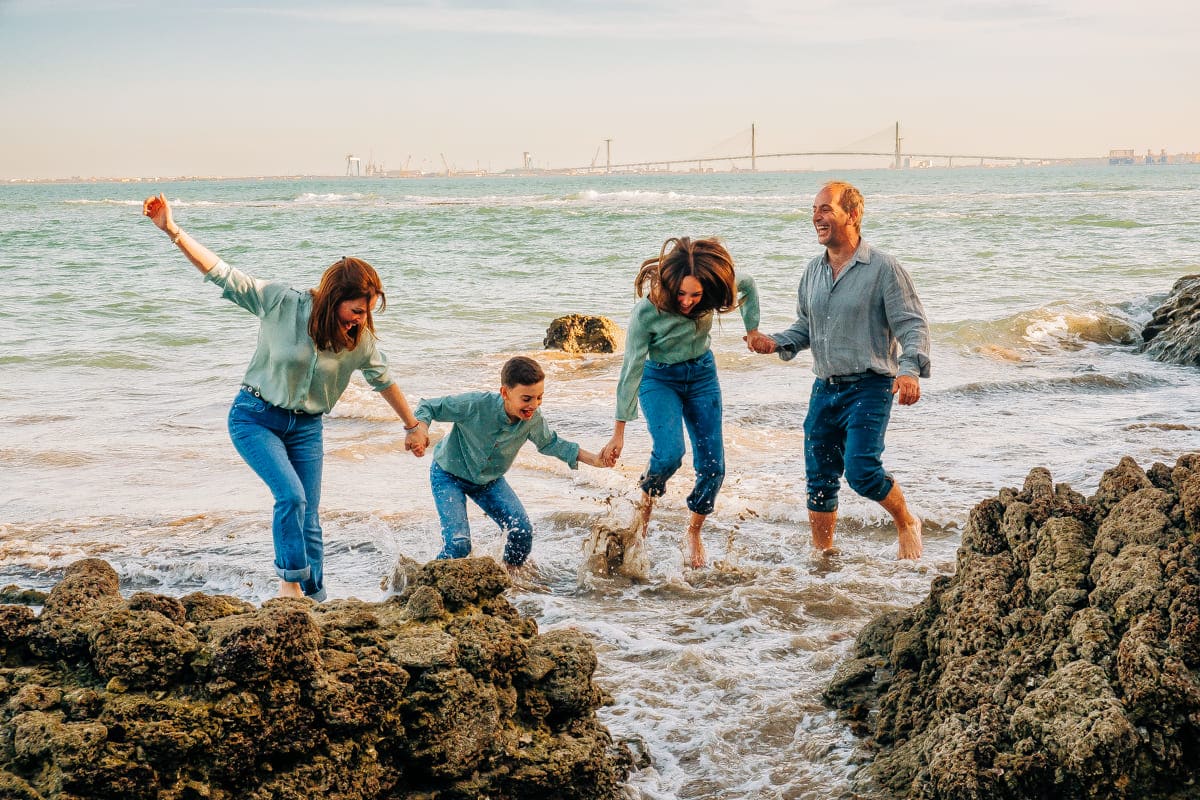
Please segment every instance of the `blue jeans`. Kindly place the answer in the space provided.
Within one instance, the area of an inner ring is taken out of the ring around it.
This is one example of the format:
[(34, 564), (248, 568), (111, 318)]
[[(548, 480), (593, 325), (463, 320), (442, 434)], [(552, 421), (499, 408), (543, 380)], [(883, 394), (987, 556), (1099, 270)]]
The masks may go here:
[(884, 470), (881, 459), (885, 435), (893, 400), (891, 376), (872, 373), (853, 383), (833, 384), (818, 378), (814, 383), (804, 427), (805, 437), (805, 455), (808, 510), (830, 513), (838, 508), (838, 493), (843, 472), (851, 489), (870, 500), (880, 501), (890, 492), (894, 481)]
[(284, 581), (299, 582), (305, 595), (320, 601), (325, 599), (323, 580), (323, 537), (319, 519), (319, 512), (323, 459), (323, 424), (321, 415), (300, 415), (272, 405), (243, 388), (234, 400), (228, 416), (229, 433), (236, 450), (256, 474), (266, 483), (274, 498), (272, 529), (275, 555), (275, 571)]
[(650, 462), (640, 481), (640, 488), (652, 497), (661, 496), (668, 481), (681, 465), (685, 450), (683, 432), (685, 426), (692, 445), (695, 485), (687, 500), (687, 507), (696, 514), (709, 515), (712, 511), (725, 474), (722, 422), (722, 399), (713, 354), (709, 351), (697, 358), (673, 364), (647, 361), (639, 390), (639, 400), (652, 442)]
[(503, 476), (485, 484), (474, 483), (447, 472), (435, 460), (430, 467), (430, 482), (435, 503), (442, 527), (443, 547), (436, 559), (462, 558), (469, 555), (472, 549), (466, 503), (468, 496), (508, 535), (503, 558), (506, 564), (517, 566), (523, 565), (532, 548), (532, 525), (521, 502)]

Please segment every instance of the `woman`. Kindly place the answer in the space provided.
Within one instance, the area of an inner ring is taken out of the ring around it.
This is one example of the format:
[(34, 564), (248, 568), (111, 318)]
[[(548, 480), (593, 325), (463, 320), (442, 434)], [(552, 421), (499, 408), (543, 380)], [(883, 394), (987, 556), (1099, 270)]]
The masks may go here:
[(712, 512), (725, 472), (722, 432), (722, 402), (714, 359), (710, 346), (710, 332), (714, 315), (739, 308), (749, 337), (756, 333), (760, 314), (755, 283), (749, 276), (736, 279), (732, 257), (715, 238), (695, 240), (684, 237), (667, 239), (658, 256), (644, 261), (634, 283), (637, 300), (627, 332), (625, 356), (617, 390), (617, 409), (613, 435), (601, 454), (601, 459), (613, 464), (623, 449), (625, 423), (636, 418), (639, 400), (653, 444), (649, 464), (639, 483), (642, 492), (633, 527), (644, 534), (655, 498), (663, 494), (667, 482), (681, 465), (684, 452), (683, 428), (685, 424), (693, 450), (695, 485), (686, 502), (691, 514), (687, 526), (688, 562), (692, 568), (704, 567), (706, 558), (700, 532), (706, 516)]
[(163, 194), (146, 199), (142, 210), (206, 278), (222, 288), (225, 297), (261, 318), (258, 345), (229, 413), (228, 428), (236, 450), (269, 488), (275, 500), (272, 526), (276, 572), (281, 579), (279, 596), (325, 599), (322, 532), (318, 513), (323, 462), (322, 415), (330, 411), (347, 386), (354, 369), (360, 371), (403, 420), (406, 431), (405, 448), (420, 457), (429, 443), (399, 387), (391, 380), (384, 355), (376, 347), (372, 310), (385, 308), (386, 300), (378, 273), (362, 259), (344, 257), (326, 270), (317, 289), (300, 292), (282, 284), (258, 280), (234, 269), (177, 226)]

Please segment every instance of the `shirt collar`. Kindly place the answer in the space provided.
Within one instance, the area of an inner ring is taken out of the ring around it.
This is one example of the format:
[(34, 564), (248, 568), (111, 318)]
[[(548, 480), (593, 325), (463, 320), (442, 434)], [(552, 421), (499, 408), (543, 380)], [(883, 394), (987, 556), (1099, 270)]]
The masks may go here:
[[(865, 239), (860, 238), (860, 242), (853, 256), (839, 274), (843, 274), (852, 266), (857, 263), (870, 263), (872, 255), (872, 249)], [(825, 266), (831, 267), (827, 250), (821, 252), (821, 259)]]
[(494, 393), (495, 403), (495, 419), (497, 424), (504, 428), (521, 424), (524, 420), (519, 418), (515, 421), (510, 419), (504, 407), (504, 398), (498, 391)]

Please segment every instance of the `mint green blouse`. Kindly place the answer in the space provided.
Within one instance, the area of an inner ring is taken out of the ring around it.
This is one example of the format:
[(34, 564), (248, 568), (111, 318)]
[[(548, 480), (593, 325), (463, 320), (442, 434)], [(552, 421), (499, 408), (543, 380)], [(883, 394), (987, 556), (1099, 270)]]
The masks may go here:
[[(673, 364), (699, 357), (710, 349), (711, 339), (710, 332), (715, 314), (711, 312), (698, 319), (692, 319), (681, 314), (661, 311), (646, 298), (640, 298), (634, 307), (626, 334), (626, 343), (623, 364), (617, 387), (616, 421), (630, 421), (638, 418), (638, 392), (647, 360), (664, 364)], [(749, 332), (758, 328), (760, 315), (756, 284), (750, 276), (743, 276), (737, 280), (737, 290), (741, 299), (740, 312), (745, 330)]]
[(454, 423), (450, 433), (441, 439), (434, 449), (433, 458), (447, 473), (476, 484), (486, 484), (502, 476), (509, 469), (525, 441), (532, 441), (541, 453), (559, 458), (572, 469), (577, 469), (579, 445), (561, 438), (552, 431), (539, 410), (528, 420), (511, 421), (504, 409), (504, 398), (497, 392), (469, 392), (461, 394), (421, 400), (415, 412), (416, 418), (428, 425), (434, 420)]
[(329, 413), (345, 390), (354, 371), (360, 369), (369, 384), (378, 392), (393, 385), (384, 354), (377, 349), (374, 334), (363, 330), (358, 346), (354, 350), (335, 353), (317, 349), (307, 330), (313, 303), (311, 293), (293, 289), (283, 284), (255, 279), (220, 260), (204, 277), (223, 289), (223, 296), (261, 319), (257, 347), (243, 378), (244, 383), (257, 389), (265, 401), (282, 408), (317, 414)]

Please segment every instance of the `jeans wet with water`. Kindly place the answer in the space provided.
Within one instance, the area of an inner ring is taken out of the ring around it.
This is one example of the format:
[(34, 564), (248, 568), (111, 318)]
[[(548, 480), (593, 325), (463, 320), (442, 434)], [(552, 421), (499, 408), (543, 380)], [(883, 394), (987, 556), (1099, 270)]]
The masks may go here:
[(485, 484), (473, 483), (447, 472), (434, 461), (430, 469), (430, 480), (432, 492), (442, 527), (443, 547), (437, 556), (438, 560), (467, 557), (472, 550), (466, 503), (468, 496), (494, 521), (507, 536), (503, 559), (506, 564), (517, 566), (523, 565), (532, 548), (532, 525), (521, 502), (503, 476)]
[(284, 581), (299, 582), (305, 595), (319, 601), (325, 599), (323, 580), (323, 537), (319, 519), (319, 512), (323, 459), (323, 424), (321, 415), (300, 415), (272, 405), (243, 389), (235, 399), (228, 415), (228, 428), (236, 450), (256, 474), (266, 483), (274, 498), (272, 530), (275, 555), (275, 571)]
[(890, 492), (894, 481), (884, 470), (881, 459), (885, 435), (894, 397), (892, 393), (893, 378), (879, 374), (872, 374), (852, 383), (830, 384), (820, 378), (814, 382), (808, 412), (804, 423), (807, 494), (807, 508), (812, 511), (831, 512), (837, 509), (841, 475), (845, 474), (849, 487), (862, 496), (878, 502)]
[(725, 474), (722, 422), (722, 398), (713, 355), (710, 351), (694, 359), (674, 364), (647, 361), (639, 390), (639, 401), (652, 441), (652, 448), (649, 465), (640, 480), (640, 488), (650, 496), (662, 496), (668, 481), (680, 467), (685, 453), (684, 427), (692, 444), (695, 485), (687, 500), (688, 510), (704, 515), (711, 514)]

